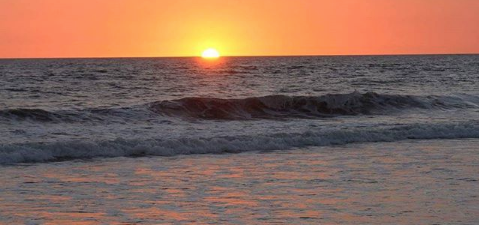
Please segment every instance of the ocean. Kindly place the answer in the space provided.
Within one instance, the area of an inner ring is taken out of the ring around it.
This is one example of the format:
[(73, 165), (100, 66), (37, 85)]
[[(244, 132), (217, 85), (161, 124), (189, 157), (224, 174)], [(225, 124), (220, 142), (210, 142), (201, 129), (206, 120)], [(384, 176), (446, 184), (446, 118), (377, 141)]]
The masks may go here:
[(0, 67), (0, 224), (62, 224), (75, 222), (85, 224), (157, 224), (161, 223), (290, 224), (478, 224), (479, 217), (479, 55), (407, 55), (397, 56), (223, 57), (216, 60), (193, 58), (110, 58), (88, 59), (1, 59)]

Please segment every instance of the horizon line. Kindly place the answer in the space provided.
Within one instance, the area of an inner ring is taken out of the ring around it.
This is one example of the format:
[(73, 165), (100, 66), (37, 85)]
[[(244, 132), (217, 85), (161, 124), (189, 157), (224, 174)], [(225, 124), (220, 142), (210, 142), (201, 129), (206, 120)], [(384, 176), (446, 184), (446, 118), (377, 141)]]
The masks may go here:
[[(410, 53), (388, 54), (390, 53), (382, 54), (319, 54), (289, 55), (230, 55), (220, 56), (220, 58), (231, 58), (263, 57), (350, 57), (373, 56), (423, 56), (446, 55), (479, 55), (479, 52), (475, 53)], [(0, 60), (23, 59), (116, 59), (151, 58), (201, 58), (201, 56), (198, 56), (193, 56), (90, 56), (68, 57), (0, 57)]]

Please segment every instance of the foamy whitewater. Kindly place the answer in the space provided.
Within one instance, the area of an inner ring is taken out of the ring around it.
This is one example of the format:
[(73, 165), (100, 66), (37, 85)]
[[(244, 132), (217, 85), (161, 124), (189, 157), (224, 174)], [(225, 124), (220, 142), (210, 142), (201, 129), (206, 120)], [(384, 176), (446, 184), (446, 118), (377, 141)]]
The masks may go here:
[(479, 138), (479, 56), (450, 56), (293, 57), (253, 57), (223, 58), (218, 61), (205, 61), (193, 58), (101, 59), (74, 59), (0, 60), (0, 164), (8, 164), (123, 156), (161, 156), (270, 150), (286, 150), (298, 147), (340, 145), (351, 143), (378, 142), (392, 142), (410, 139), (446, 139)]

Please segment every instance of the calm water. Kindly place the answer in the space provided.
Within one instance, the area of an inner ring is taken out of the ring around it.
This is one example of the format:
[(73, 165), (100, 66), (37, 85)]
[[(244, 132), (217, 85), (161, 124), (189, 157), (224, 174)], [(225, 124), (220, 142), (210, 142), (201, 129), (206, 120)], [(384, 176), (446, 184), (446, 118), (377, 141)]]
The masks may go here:
[(102, 159), (90, 161), (76, 161), (4, 167), (0, 175), (0, 224), (232, 224), (463, 224), (474, 225), (479, 223), (479, 157), (477, 153), (478, 139), (438, 140), (359, 144), (331, 147), (313, 147), (288, 151), (258, 152), (234, 154)]
[[(240, 223), (265, 223), (269, 222), (304, 223), (316, 222), (345, 223), (338, 215), (365, 223), (396, 221), (391, 217), (410, 218), (391, 212), (410, 206), (403, 200), (394, 201), (394, 196), (404, 196), (407, 190), (417, 191), (426, 186), (433, 192), (453, 196), (441, 202), (440, 210), (434, 210), (436, 202), (428, 194), (412, 196), (415, 215), (427, 224), (447, 218), (450, 223), (463, 224), (477, 223), (477, 197), (464, 190), (477, 191), (477, 159), (479, 131), (479, 55), (443, 55), (435, 56), (292, 57), (241, 57), (207, 61), (195, 58), (97, 59), (58, 59), (0, 60), (0, 168), (2, 172), (0, 190), (1, 209), (0, 222), (55, 222), (52, 218), (62, 218), (65, 223), (73, 212), (64, 212), (64, 207), (74, 208), (78, 214), (75, 220), (89, 217), (91, 221), (139, 223), (172, 222), (168, 217), (191, 218), (205, 223), (222, 219)], [(375, 168), (371, 160), (387, 151), (393, 151), (387, 158), (391, 162), (383, 168), (390, 172), (371, 179), (382, 182), (372, 183), (370, 189), (342, 189), (333, 187), (349, 184), (338, 174), (331, 175), (335, 181), (326, 189), (318, 189), (311, 183), (292, 179), (263, 190), (274, 195), (266, 198), (283, 199), (283, 203), (275, 205), (256, 193), (244, 192), (257, 190), (257, 185), (268, 185), (271, 172), (286, 172), (291, 165), (296, 173), (290, 176), (321, 176), (320, 171), (335, 173), (331, 167), (342, 168), (354, 180), (355, 170), (370, 171)], [(224, 177), (225, 182), (236, 182), (226, 194), (250, 196), (245, 198), (238, 196), (250, 209), (241, 209), (241, 202), (229, 202), (227, 196), (201, 195), (216, 188), (225, 188), (216, 182), (222, 177), (215, 175), (210, 182), (200, 176), (182, 177), (174, 171), (214, 170), (218, 175), (233, 170), (246, 170), (254, 158), (258, 164), (253, 177)], [(446, 187), (450, 181), (440, 179), (407, 181), (408, 177), (427, 176), (407, 165), (428, 164), (445, 154), (452, 158), (437, 159), (431, 170), (437, 166), (451, 170), (468, 180), (458, 189)], [(377, 188), (401, 185), (404, 189), (391, 189), (388, 193), (393, 200), (375, 204), (371, 201), (334, 201), (329, 211), (318, 206), (327, 193), (360, 198), (378, 198)], [(181, 196), (179, 202), (190, 202), (193, 208), (174, 208), (175, 200), (155, 191), (161, 181), (179, 190), (178, 178), (201, 193)], [(130, 187), (140, 176), (134, 170), (147, 170), (156, 165), (164, 171), (149, 175), (156, 179), (137, 183), (140, 189), (150, 189), (152, 195), (136, 195)], [(94, 183), (108, 174), (124, 180), (112, 186)], [(299, 186), (316, 193), (310, 200), (311, 205), (302, 205), (309, 198), (295, 194)], [(413, 154), (416, 150), (421, 152), (420, 163), (410, 158), (402, 159), (403, 154)], [(206, 196), (223, 203), (207, 210)], [(128, 211), (122, 211), (125, 198), (133, 202)], [(102, 204), (110, 204), (108, 198), (112, 198), (108, 211), (101, 211)], [(321, 216), (340, 209), (344, 214)], [(322, 161), (329, 157), (347, 157), (340, 160)], [(276, 163), (270, 167), (261, 167), (271, 159)], [(41, 217), (31, 217), (28, 211), (40, 213)], [(407, 166), (396, 168), (395, 160)], [(49, 202), (43, 208), (38, 199)], [(373, 212), (359, 213), (362, 207)], [(261, 215), (252, 214), (257, 206)], [(455, 158), (468, 163), (461, 166)], [(143, 216), (155, 212), (158, 217)], [(218, 155), (209, 153), (244, 153)], [(403, 180), (395, 180), (403, 172)], [(38, 179), (29, 184), (29, 177)], [(70, 177), (75, 186), (68, 186)], [(86, 185), (77, 185), (83, 178)], [(161, 205), (151, 209), (152, 203)]]

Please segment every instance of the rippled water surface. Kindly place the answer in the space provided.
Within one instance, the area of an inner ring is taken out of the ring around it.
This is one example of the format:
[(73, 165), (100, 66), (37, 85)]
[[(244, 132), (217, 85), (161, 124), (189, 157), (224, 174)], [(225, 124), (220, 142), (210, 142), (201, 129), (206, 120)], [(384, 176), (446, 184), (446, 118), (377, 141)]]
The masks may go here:
[(430, 55), (426, 56), (287, 57), (227, 57), (211, 61), (192, 58), (50, 59), (0, 60), (0, 224), (156, 224), (160, 223), (243, 224), (478, 224), (479, 112), (479, 55)]
[(316, 147), (286, 151), (262, 152), (235, 154), (140, 158), (128, 158), (11, 166), (2, 168), (0, 180), (5, 181), (0, 187), (0, 223), (9, 224), (27, 221), (31, 224), (70, 224), (74, 222), (85, 224), (218, 224), (427, 224), (479, 224), (479, 156), (477, 152), (478, 139), (465, 139), (460, 141), (410, 141), (394, 143), (352, 145), (332, 147)]
[(223, 58), (218, 61), (206, 61), (195, 58), (79, 59), (43, 59), (21, 60), (0, 60), (0, 95), (2, 99), (0, 107), (7, 108), (30, 108), (55, 109), (125, 106), (189, 97), (244, 98), (278, 94), (289, 95), (306, 95), (315, 96), (336, 93), (350, 93), (356, 90), (361, 92), (372, 91), (384, 94), (446, 95), (455, 93), (478, 94), (479, 55), (456, 56), (452, 55), (432, 56), (382, 56), (332, 57), (247, 57)]
[(12, 164), (26, 162), (46, 162), (59, 160), (104, 157), (154, 155), (169, 155), (287, 149), (299, 147), (366, 142), (398, 141), (408, 139), (479, 138), (479, 55), (432, 55), (425, 56), (295, 57), (244, 57), (222, 58), (216, 61), (207, 61), (195, 58), (67, 59), (0, 60), (0, 164)]

